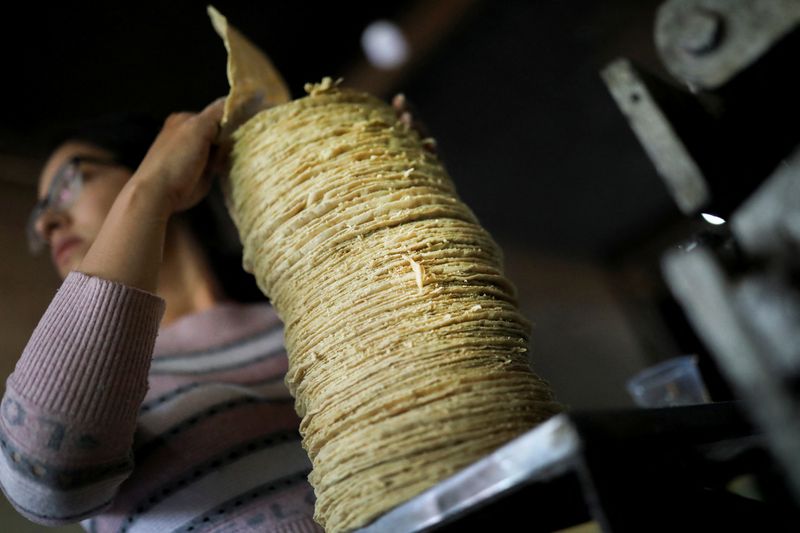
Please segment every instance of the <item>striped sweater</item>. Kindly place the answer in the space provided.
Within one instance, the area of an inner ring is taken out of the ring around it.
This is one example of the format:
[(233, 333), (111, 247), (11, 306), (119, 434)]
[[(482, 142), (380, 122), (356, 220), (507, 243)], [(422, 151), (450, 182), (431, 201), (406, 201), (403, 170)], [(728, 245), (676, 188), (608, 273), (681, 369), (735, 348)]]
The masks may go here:
[(280, 321), (268, 304), (222, 304), (210, 310), (182, 318), (158, 331), (165, 302), (152, 294), (109, 281), (74, 272), (67, 277), (34, 332), (6, 386), (0, 409), (0, 485), (12, 505), (29, 520), (49, 526), (80, 521), (87, 531), (133, 533), (267, 531), (301, 533), (322, 531), (312, 520), (314, 497), (307, 478), (311, 465), (300, 443), (297, 414), (283, 380), (287, 365)]

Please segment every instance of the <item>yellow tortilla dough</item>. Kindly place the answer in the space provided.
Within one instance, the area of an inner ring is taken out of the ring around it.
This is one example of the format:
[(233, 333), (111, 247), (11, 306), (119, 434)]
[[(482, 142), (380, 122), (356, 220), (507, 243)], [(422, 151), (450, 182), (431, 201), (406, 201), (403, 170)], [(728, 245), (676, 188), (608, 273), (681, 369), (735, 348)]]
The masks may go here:
[(226, 140), (242, 124), (259, 111), (289, 101), (291, 97), (287, 85), (268, 57), (232, 26), (228, 24), (227, 19), (212, 6), (208, 6), (207, 10), (216, 31), (223, 40), (228, 53), (227, 74), (230, 90), (225, 103), (224, 113), (221, 125), (221, 139)]
[(547, 383), (530, 371), (527, 353), (529, 326), (517, 309), (514, 287), (503, 275), (501, 250), (456, 193), (454, 185), (438, 158), (426, 150), (417, 133), (398, 121), (392, 107), (369, 95), (341, 89), (329, 78), (306, 89), (310, 96), (259, 112), (234, 133), (227, 203), (244, 245), (244, 262), (283, 320), (289, 364), (286, 380), (302, 420), (300, 430), (314, 468), (309, 478), (317, 495), (315, 518), (329, 532), (352, 531), (472, 463), (560, 410)]

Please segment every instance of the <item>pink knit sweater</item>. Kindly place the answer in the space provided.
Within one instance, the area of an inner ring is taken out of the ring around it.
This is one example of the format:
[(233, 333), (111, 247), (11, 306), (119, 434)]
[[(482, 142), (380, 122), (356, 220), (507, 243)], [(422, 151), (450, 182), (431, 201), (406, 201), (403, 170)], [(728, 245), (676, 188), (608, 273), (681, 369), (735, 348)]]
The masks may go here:
[(145, 533), (227, 531), (267, 531), (301, 533), (322, 531), (312, 520), (314, 495), (306, 479), (311, 465), (301, 445), (293, 402), (282, 380), (287, 368), (281, 325), (271, 306), (223, 304), (205, 312), (185, 317), (158, 331), (165, 303), (154, 295), (116, 283), (73, 272), (65, 280), (33, 334), (7, 384), (0, 419), (0, 485), (13, 506), (29, 520), (50, 526), (80, 521), (87, 531)]

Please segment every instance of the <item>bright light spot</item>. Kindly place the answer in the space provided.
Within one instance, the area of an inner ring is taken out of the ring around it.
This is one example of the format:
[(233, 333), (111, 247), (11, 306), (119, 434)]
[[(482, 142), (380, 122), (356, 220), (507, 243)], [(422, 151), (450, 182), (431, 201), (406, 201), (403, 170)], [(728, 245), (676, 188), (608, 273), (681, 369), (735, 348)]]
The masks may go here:
[(700, 214), (704, 220), (709, 223), (713, 225), (720, 225), (726, 223), (725, 219), (711, 214), (705, 213)]
[(391, 69), (400, 66), (407, 60), (409, 53), (408, 43), (397, 25), (387, 20), (379, 20), (367, 25), (361, 37), (361, 44), (365, 54), (370, 63), (379, 69)]

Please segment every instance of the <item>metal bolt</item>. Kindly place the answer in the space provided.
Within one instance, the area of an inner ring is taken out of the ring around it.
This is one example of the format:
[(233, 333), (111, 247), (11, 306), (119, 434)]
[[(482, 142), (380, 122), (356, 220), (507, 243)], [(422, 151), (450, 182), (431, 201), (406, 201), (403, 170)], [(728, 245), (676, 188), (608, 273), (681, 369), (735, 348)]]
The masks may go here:
[(723, 28), (723, 21), (721, 15), (715, 12), (704, 9), (696, 9), (687, 16), (680, 34), (680, 46), (686, 51), (694, 55), (700, 55), (705, 54), (715, 49), (721, 40)]

